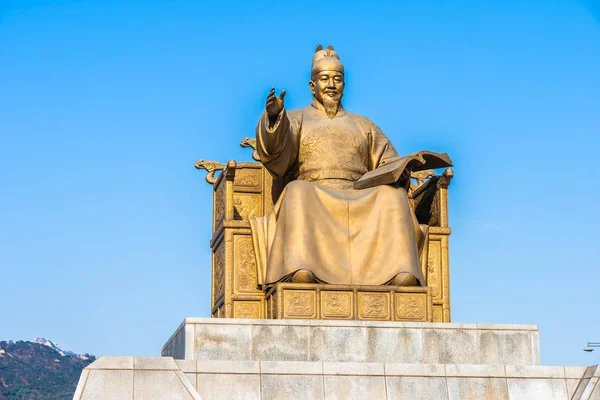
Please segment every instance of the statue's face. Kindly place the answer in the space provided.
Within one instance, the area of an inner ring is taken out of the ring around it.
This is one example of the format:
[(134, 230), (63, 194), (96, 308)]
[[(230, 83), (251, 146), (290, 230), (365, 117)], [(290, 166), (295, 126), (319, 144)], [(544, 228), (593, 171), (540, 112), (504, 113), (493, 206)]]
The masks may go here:
[(309, 83), (309, 86), (314, 97), (323, 105), (327, 100), (332, 100), (339, 103), (343, 97), (344, 85), (344, 78), (343, 74), (337, 71), (323, 71), (314, 75), (312, 79)]

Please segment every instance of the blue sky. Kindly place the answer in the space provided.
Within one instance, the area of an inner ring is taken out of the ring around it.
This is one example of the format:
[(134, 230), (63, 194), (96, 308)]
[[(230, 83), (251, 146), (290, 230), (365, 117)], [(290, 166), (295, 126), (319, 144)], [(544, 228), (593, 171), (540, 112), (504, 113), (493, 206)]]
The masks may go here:
[(286, 107), (299, 108), (311, 102), (307, 83), (315, 45), (334, 45), (347, 70), (344, 107), (375, 120), (402, 154), (424, 149), (449, 152), (456, 166), (450, 194), (452, 318), (456, 322), (540, 324), (543, 364), (587, 365), (600, 363), (600, 354), (581, 352), (586, 341), (600, 341), (599, 295), (600, 277), (598, 158), (600, 143), (600, 7), (596, 1), (438, 1), (358, 2), (30, 1), (0, 1), (0, 299), (0, 341), (47, 337), (74, 351), (106, 355), (155, 355), (185, 316), (209, 317), (212, 189), (192, 166), (197, 159), (249, 161), (251, 152), (238, 146), (241, 139), (252, 134), (269, 88), (287, 89)]

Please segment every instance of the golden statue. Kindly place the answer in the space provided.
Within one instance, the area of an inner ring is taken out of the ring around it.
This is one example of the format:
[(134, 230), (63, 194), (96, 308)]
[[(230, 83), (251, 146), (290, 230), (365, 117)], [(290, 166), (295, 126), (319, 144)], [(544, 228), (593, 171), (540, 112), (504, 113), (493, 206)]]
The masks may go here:
[(274, 87), (270, 92), (256, 130), (256, 138), (244, 138), (240, 144), (253, 149), (252, 158), (258, 162), (217, 162), (199, 159), (195, 168), (207, 170), (206, 180), (213, 186), (212, 285), (211, 316), (221, 318), (285, 318), (450, 322), (450, 306), (448, 240), (451, 231), (448, 225), (447, 189), (454, 172), (448, 167), (440, 176), (431, 170), (452, 165), (447, 155), (424, 151), (410, 156), (400, 157), (384, 133), (369, 119), (345, 111), (341, 104), (344, 88), (344, 68), (332, 46), (324, 50), (319, 45), (313, 59), (310, 88), (314, 96), (311, 106), (298, 110), (286, 110), (284, 106), (285, 91), (276, 97)]
[(310, 106), (296, 110), (286, 110), (284, 106), (285, 89), (277, 98), (273, 87), (267, 97), (266, 107), (256, 129), (256, 146), (262, 164), (277, 179), (290, 180), (273, 209), (265, 216), (250, 220), (258, 270), (258, 284), (266, 285), (282, 281), (309, 283), (414, 286), (427, 285), (422, 273), (419, 255), (424, 247), (428, 226), (419, 224), (410, 206), (407, 192), (410, 182), (410, 171), (405, 169), (399, 180), (392, 185), (379, 185), (360, 190), (353, 189), (354, 183), (367, 172), (398, 161), (400, 157), (385, 134), (369, 119), (346, 111), (342, 106), (344, 87), (344, 68), (337, 54), (331, 46), (324, 50), (319, 46), (314, 55), (309, 86), (314, 98)]

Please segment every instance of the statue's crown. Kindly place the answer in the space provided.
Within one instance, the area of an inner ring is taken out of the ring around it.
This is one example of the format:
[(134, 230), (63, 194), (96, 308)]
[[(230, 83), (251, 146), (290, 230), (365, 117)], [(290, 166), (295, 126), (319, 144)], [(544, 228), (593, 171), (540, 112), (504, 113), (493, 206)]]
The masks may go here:
[(318, 45), (315, 51), (313, 58), (311, 72), (311, 77), (317, 73), (323, 71), (337, 71), (344, 74), (344, 68), (341, 62), (337, 53), (331, 45), (327, 47), (324, 51), (322, 45)]

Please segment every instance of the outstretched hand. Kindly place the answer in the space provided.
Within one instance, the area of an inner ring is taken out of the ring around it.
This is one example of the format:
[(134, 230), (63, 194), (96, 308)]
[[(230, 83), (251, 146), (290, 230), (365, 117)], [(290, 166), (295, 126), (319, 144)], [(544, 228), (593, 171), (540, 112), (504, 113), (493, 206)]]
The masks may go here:
[(276, 119), (279, 114), (284, 108), (284, 99), (286, 92), (285, 90), (282, 90), (278, 98), (275, 95), (275, 88), (272, 88), (269, 93), (266, 100), (266, 109), (269, 119), (272, 120)]

